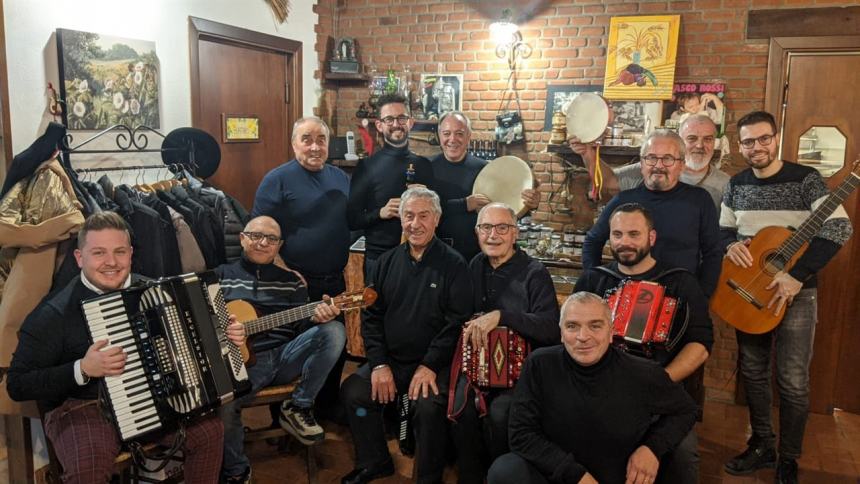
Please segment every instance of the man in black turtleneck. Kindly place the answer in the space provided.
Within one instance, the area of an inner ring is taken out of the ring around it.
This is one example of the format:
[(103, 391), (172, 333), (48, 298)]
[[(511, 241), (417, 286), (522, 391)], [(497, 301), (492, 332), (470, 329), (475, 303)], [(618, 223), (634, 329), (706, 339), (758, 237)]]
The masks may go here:
[(581, 484), (618, 483), (653, 484), (661, 466), (660, 459), (680, 442), (694, 425), (696, 406), (680, 385), (674, 383), (659, 365), (623, 352), (610, 345), (612, 334), (609, 308), (599, 296), (586, 292), (576, 292), (562, 306), (560, 325), (563, 345), (538, 349), (528, 359), (516, 388), (511, 411), (509, 430), (511, 453), (503, 455), (495, 461), (488, 474), (488, 484), (577, 483)]
[(383, 146), (370, 157), (359, 162), (351, 179), (347, 216), (350, 230), (363, 230), (366, 238), (365, 265), (366, 280), (375, 261), (384, 252), (400, 244), (402, 230), (398, 218), (399, 198), (405, 189), (414, 184), (433, 188), (433, 170), (430, 161), (409, 151), (408, 136), (414, 121), (409, 114), (406, 99), (399, 95), (385, 95), (378, 99), (379, 118), (376, 122), (376, 129), (384, 136)]

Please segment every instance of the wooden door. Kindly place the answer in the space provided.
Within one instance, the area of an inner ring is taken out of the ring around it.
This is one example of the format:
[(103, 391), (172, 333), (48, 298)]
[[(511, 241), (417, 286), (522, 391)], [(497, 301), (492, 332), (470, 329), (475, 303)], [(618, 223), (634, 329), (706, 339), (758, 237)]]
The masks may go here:
[[(301, 43), (199, 19), (192, 18), (192, 112), (193, 125), (208, 132), (218, 140), (221, 148), (221, 162), (218, 170), (208, 181), (237, 199), (246, 209), (251, 210), (257, 188), (266, 172), (293, 158), (290, 140), (292, 123), (301, 116)], [(232, 141), (227, 139), (224, 126), (226, 117), (249, 117), (258, 119), (259, 139), (251, 141)]]
[[(860, 37), (825, 37), (805, 40), (774, 39), (771, 44), (771, 61), (773, 65), (775, 44), (781, 66), (782, 90), (781, 109), (773, 111), (781, 120), (781, 158), (790, 161), (798, 161), (798, 152), (802, 145), (801, 136), (807, 141), (811, 127), (826, 127), (830, 131), (838, 130), (845, 137), (845, 152), (840, 156), (832, 153), (824, 156), (838, 159), (838, 164), (825, 173), (828, 186), (832, 189), (847, 177), (852, 163), (860, 154), (860, 140), (856, 137), (860, 130), (860, 100), (854, 87), (860, 84)], [(818, 320), (811, 373), (811, 411), (829, 414), (835, 407), (860, 414), (860, 388), (856, 384), (856, 369), (860, 367), (860, 297), (860, 278), (856, 269), (860, 260), (860, 227), (858, 223), (860, 196), (855, 192), (843, 204), (853, 223), (855, 234), (818, 276)], [(768, 90), (771, 86), (772, 70), (769, 75)], [(813, 162), (809, 166), (826, 166)]]

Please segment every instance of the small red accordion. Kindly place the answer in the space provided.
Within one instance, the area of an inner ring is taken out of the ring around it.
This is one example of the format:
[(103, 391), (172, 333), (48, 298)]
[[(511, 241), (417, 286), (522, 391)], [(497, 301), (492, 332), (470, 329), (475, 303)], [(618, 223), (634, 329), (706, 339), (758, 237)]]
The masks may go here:
[(662, 285), (652, 282), (626, 280), (607, 297), (607, 302), (612, 314), (614, 328), (613, 335), (614, 344), (626, 351), (651, 357), (655, 350), (671, 349), (672, 344), (669, 339), (673, 321), (679, 304), (678, 299), (665, 295), (665, 289)]
[(512, 388), (520, 376), (524, 362), (530, 351), (530, 345), (527, 340), (512, 329), (503, 326), (499, 326), (489, 332), (487, 347), (474, 350), (469, 340), (461, 332), (460, 341), (462, 356), (462, 371), (474, 385), (480, 388)]

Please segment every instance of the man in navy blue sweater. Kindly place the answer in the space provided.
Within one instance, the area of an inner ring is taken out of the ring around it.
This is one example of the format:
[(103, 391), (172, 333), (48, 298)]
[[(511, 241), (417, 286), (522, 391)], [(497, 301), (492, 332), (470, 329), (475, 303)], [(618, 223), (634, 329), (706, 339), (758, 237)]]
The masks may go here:
[(640, 203), (652, 213), (656, 232), (660, 235), (652, 249), (654, 258), (665, 263), (670, 267), (681, 267), (695, 274), (704, 293), (708, 297), (714, 292), (719, 276), (723, 256), (716, 210), (710, 195), (705, 190), (678, 181), (684, 166), (685, 148), (683, 139), (676, 133), (664, 130), (656, 130), (645, 140), (640, 151), (642, 163), (643, 184), (633, 189), (622, 191), (607, 204), (598, 220), (587, 234), (583, 249), (583, 268), (588, 269), (601, 265), (603, 247), (609, 237), (609, 219), (616, 207), (628, 203)]

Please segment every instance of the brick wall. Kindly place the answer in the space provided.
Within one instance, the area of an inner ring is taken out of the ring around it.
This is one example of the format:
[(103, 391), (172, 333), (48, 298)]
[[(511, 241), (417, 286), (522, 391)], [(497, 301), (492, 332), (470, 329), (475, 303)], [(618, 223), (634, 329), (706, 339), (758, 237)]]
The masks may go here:
[[(557, 84), (602, 84), (609, 21), (612, 16), (646, 14), (681, 14), (681, 24), (676, 80), (723, 81), (727, 84), (727, 121), (730, 139), (736, 140), (733, 124), (745, 112), (763, 107), (768, 47), (767, 40), (745, 40), (747, 10), (761, 8), (791, 8), (841, 4), (831, 0), (690, 0), (633, 2), (622, 0), (595, 1), (579, 0), (499, 2), (488, 8), (485, 3), (444, 0), (318, 0), (317, 52), (323, 67), (330, 36), (351, 36), (357, 38), (361, 63), (374, 65), (380, 72), (410, 65), (417, 84), (420, 72), (435, 73), (441, 62), (444, 73), (464, 74), (463, 109), (472, 120), (475, 136), (488, 140), (495, 126), (494, 119), (509, 71), (506, 62), (497, 58), (487, 28), (504, 6), (514, 6), (514, 12), (521, 13), (523, 4), (533, 5), (533, 15), (519, 25), (523, 38), (535, 48), (530, 58), (522, 62), (518, 75), (518, 84), (528, 143), (512, 152), (528, 160), (542, 183), (543, 201), (535, 218), (558, 228), (571, 222), (581, 225), (591, 219), (594, 207), (584, 197), (588, 176), (579, 172), (569, 188), (569, 210), (559, 214), (560, 204), (548, 204), (550, 196), (564, 179), (561, 162), (545, 152), (550, 133), (542, 132), (547, 85)], [(716, 343), (707, 366), (705, 381), (710, 399), (732, 400), (735, 389), (734, 371), (737, 352), (733, 331), (724, 322), (715, 323)], [(340, 134), (356, 126), (355, 111), (367, 97), (366, 86), (325, 83), (319, 114), (329, 121)], [(434, 154), (439, 149), (413, 141), (415, 151)], [(741, 166), (736, 158), (725, 169), (731, 173)]]

